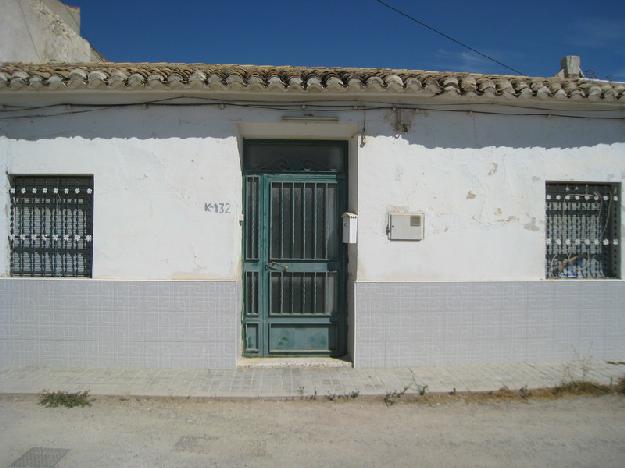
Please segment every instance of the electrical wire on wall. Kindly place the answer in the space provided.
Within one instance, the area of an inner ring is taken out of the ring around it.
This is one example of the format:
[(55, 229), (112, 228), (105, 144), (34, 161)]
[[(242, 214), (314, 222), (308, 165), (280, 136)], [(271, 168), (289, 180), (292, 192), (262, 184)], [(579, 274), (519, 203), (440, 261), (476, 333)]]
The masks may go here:
[[(6, 105), (0, 106), (0, 120), (45, 118), (111, 109), (130, 107), (164, 106), (179, 107), (215, 107), (223, 110), (228, 107), (268, 110), (284, 112), (297, 110), (323, 112), (352, 111), (397, 110), (412, 110), (426, 112), (454, 112), (490, 115), (517, 116), (548, 116), (577, 119), (596, 119), (619, 120), (625, 119), (625, 114), (623, 108), (594, 110), (582, 109), (571, 109), (567, 111), (553, 111), (538, 107), (528, 106), (505, 106), (511, 110), (505, 112), (494, 109), (484, 110), (478, 107), (498, 105), (490, 103), (479, 103), (468, 105), (445, 103), (433, 105), (399, 104), (372, 101), (368, 102), (336, 101), (329, 105), (327, 100), (318, 102), (312, 101), (291, 102), (269, 101), (225, 100), (191, 96), (179, 96), (155, 100), (125, 103), (102, 104), (96, 103), (60, 103), (41, 106), (18, 106)], [(62, 112), (50, 113), (32, 113), (24, 115), (15, 115), (16, 113), (63, 108), (67, 109)], [(624, 113), (620, 116), (600, 116), (602, 112)], [(575, 112), (593, 113), (593, 115), (576, 115)], [(184, 99), (188, 102), (178, 102)]]

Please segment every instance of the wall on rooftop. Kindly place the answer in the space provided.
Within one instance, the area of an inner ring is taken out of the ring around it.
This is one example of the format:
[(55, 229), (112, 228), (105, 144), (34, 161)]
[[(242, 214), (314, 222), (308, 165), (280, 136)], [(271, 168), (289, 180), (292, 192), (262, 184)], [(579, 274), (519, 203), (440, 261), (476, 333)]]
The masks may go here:
[(80, 36), (80, 12), (78, 8), (68, 6), (57, 0), (0, 0), (0, 62), (11, 62), (44, 63), (53, 61), (74, 63), (79, 62), (89, 62), (93, 58), (98, 59), (97, 53), (92, 55), (92, 49), (88, 41)]

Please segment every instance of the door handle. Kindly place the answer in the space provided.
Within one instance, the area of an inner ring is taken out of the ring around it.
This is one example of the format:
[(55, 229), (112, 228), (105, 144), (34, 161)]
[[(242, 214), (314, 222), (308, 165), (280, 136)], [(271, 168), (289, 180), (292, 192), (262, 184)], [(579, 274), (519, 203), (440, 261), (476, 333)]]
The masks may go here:
[(288, 270), (288, 266), (287, 265), (283, 265), (275, 262), (268, 262), (270, 263), (266, 264), (266, 268), (269, 270), (280, 271), (284, 272)]

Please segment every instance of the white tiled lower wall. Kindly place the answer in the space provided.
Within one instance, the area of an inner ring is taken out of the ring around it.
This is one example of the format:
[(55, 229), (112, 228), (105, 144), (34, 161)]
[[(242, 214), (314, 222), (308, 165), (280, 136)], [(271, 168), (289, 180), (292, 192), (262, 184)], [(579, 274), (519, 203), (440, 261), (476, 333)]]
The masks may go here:
[(8, 278), (0, 280), (0, 367), (24, 366), (142, 368), (235, 368), (237, 359), (238, 323), (240, 315), (240, 290), (237, 282), (181, 281), (119, 281), (64, 279), (23, 279)]
[(355, 283), (355, 337), (354, 366), (359, 367), (388, 367), (472, 363), (540, 362), (569, 360), (588, 357), (603, 359), (625, 360), (625, 281), (561, 281), (450, 283)]
[[(445, 364), (560, 361), (588, 357), (598, 359), (625, 360), (625, 281), (544, 281), (534, 282), (432, 283), (354, 283), (354, 366), (359, 367), (395, 367)], [(240, 288), (238, 282), (181, 281), (134, 281), (18, 279), (0, 279), (0, 367), (26, 366), (144, 368), (235, 368), (239, 353)]]

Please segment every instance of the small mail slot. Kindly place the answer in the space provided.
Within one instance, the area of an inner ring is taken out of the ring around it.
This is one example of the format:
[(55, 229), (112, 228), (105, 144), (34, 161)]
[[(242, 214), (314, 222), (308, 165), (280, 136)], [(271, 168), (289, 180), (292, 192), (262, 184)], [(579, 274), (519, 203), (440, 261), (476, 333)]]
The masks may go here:
[(343, 243), (350, 244), (357, 244), (357, 230), (358, 216), (354, 213), (347, 212), (342, 214), (342, 237)]

